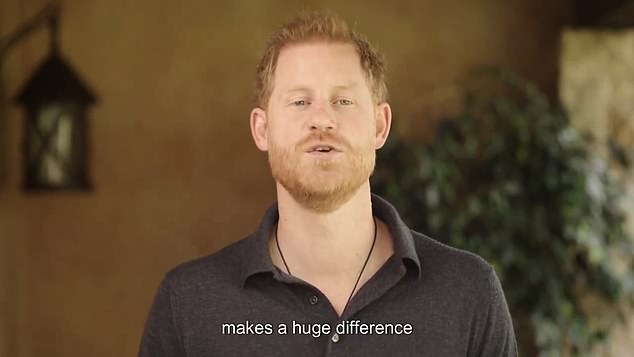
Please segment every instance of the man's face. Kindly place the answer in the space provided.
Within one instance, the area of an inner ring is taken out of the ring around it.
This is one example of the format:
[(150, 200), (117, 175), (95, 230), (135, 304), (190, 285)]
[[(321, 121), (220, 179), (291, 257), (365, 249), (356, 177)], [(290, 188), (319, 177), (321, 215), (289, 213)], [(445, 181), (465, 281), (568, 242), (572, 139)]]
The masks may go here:
[(303, 206), (318, 212), (328, 212), (334, 210), (351, 198), (360, 186), (366, 183), (374, 168), (375, 150), (383, 144), (384, 138), (377, 138), (377, 123), (383, 108), (375, 105), (355, 48), (349, 44), (318, 42), (290, 45), (282, 50), (278, 58), (271, 96), (264, 114), (266, 125), (266, 144), (261, 149), (267, 150), (273, 177)]

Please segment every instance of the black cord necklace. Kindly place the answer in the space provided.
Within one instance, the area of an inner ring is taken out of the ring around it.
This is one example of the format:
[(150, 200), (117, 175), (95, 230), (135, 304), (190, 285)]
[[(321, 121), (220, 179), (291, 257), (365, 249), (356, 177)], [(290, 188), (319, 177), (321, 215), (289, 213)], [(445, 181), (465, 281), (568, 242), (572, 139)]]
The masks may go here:
[[(376, 242), (377, 236), (377, 224), (376, 219), (377, 218), (373, 217), (374, 227), (374, 235), (372, 244), (371, 248), (365, 260), (361, 270), (357, 278), (352, 290), (342, 311), (341, 315), (343, 315), (355, 292), (357, 288), (359, 282), (365, 270), (373, 251)], [(283, 254), (279, 244), (278, 235), (278, 224), (276, 224), (275, 229), (275, 240), (277, 248), (281, 258), (286, 270), (289, 275), (293, 276)]]

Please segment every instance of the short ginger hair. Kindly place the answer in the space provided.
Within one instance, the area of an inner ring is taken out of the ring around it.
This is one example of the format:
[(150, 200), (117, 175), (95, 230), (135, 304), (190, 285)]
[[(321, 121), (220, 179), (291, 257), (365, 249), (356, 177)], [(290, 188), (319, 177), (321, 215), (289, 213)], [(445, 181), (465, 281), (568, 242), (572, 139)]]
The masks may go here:
[(315, 11), (311, 12), (303, 12), (282, 27), (270, 37), (266, 48), (257, 67), (255, 89), (255, 97), (256, 105), (262, 108), (266, 108), (273, 89), (273, 80), (280, 52), (289, 45), (314, 41), (322, 41), (348, 44), (352, 44), (355, 48), (360, 60), (360, 64), (365, 76), (375, 103), (381, 103), (387, 100), (388, 93), (385, 78), (385, 64), (382, 57), (364, 37), (349, 27), (343, 19), (329, 11)]

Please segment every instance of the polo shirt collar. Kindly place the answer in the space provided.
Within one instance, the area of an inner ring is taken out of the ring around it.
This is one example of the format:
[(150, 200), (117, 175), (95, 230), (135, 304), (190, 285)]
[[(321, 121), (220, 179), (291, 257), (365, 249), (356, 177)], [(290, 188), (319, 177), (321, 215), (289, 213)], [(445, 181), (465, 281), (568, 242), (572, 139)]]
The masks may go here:
[[(277, 202), (267, 209), (256, 231), (248, 237), (245, 243), (246, 254), (241, 277), (243, 285), (252, 276), (262, 273), (269, 273), (279, 277), (279, 272), (273, 264), (268, 251), (268, 240), (279, 218)], [(414, 238), (411, 231), (405, 224), (400, 217), (396, 209), (388, 202), (377, 195), (372, 194), (371, 198), (372, 204), (373, 215), (383, 221), (388, 227), (394, 242), (394, 255), (402, 260), (405, 266), (408, 270), (412, 269), (419, 278), (421, 274), (421, 264), (415, 247)]]

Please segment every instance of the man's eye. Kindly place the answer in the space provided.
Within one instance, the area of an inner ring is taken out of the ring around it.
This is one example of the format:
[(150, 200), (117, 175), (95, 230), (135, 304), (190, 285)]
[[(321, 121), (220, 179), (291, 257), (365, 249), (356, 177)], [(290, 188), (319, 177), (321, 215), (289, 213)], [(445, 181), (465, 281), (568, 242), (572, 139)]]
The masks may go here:
[(353, 103), (351, 100), (347, 99), (338, 99), (334, 102), (337, 104), (346, 106), (354, 104)]
[(304, 106), (308, 104), (309, 104), (307, 100), (296, 100), (291, 103), (291, 104), (295, 106)]

